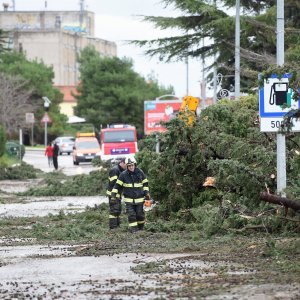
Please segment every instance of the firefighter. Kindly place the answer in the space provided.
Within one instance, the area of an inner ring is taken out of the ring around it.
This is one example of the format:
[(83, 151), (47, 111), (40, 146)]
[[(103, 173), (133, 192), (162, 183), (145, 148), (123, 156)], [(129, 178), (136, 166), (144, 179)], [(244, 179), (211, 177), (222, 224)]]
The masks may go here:
[(136, 160), (133, 158), (126, 158), (125, 162), (127, 169), (121, 173), (112, 191), (111, 195), (112, 199), (116, 199), (118, 194), (123, 194), (126, 207), (126, 211), (128, 216), (129, 228), (130, 232), (135, 232), (139, 230), (143, 230), (145, 221), (145, 216), (143, 208), (145, 200), (150, 200), (150, 197), (148, 184), (148, 180), (142, 170), (136, 167)]
[(121, 158), (120, 162), (109, 171), (108, 185), (106, 193), (108, 197), (109, 201), (109, 227), (110, 229), (114, 229), (120, 226), (121, 202), (121, 195), (119, 194), (118, 193), (114, 199), (112, 199), (111, 194), (113, 188), (120, 174), (126, 169), (125, 158)]

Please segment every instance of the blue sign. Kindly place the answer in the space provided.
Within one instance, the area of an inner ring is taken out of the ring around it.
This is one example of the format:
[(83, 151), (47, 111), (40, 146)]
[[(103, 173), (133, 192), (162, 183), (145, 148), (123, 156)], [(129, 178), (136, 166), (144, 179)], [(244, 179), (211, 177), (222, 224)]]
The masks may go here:
[(155, 110), (156, 108), (156, 103), (154, 102), (150, 103), (152, 102), (148, 103), (150, 102), (146, 103), (145, 104), (145, 110)]
[(300, 101), (295, 101), (293, 98), (293, 90), (289, 86), (289, 78), (293, 75), (289, 74), (285, 74), (280, 80), (276, 74), (274, 74), (267, 80), (265, 80), (264, 87), (260, 89), (259, 94), (259, 101), (260, 117), (282, 117), (292, 109), (300, 109)]

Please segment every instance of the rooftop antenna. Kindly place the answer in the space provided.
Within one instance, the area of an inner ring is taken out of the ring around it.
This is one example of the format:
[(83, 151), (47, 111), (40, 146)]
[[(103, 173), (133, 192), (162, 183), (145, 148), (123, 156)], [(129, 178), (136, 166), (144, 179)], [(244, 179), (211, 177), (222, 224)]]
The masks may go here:
[(84, 0), (80, 0), (80, 21), (79, 19), (80, 23), (80, 28), (82, 28), (83, 22), (84, 8)]

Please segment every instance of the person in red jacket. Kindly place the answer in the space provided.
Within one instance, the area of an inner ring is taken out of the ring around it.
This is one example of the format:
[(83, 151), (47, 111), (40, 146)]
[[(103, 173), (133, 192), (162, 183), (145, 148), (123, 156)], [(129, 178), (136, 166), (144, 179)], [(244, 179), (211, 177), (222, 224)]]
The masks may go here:
[(48, 160), (48, 164), (50, 168), (53, 164), (53, 147), (51, 143), (49, 143), (45, 150), (45, 156), (47, 156)]

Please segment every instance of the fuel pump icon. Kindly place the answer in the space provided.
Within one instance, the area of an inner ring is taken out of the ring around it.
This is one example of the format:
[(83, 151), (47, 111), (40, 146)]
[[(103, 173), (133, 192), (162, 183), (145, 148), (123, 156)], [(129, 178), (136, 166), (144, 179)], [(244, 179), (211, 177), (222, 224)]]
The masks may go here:
[(284, 106), (282, 105), (289, 106), (291, 105), (291, 97), (292, 91), (293, 90), (289, 89), (289, 83), (287, 82), (276, 82), (272, 84), (271, 89), (269, 101), (270, 106), (271, 105)]

